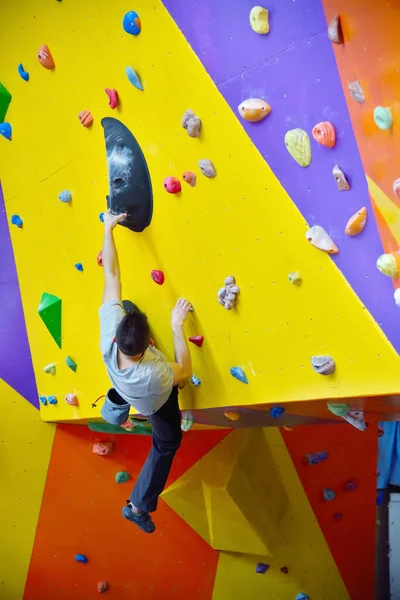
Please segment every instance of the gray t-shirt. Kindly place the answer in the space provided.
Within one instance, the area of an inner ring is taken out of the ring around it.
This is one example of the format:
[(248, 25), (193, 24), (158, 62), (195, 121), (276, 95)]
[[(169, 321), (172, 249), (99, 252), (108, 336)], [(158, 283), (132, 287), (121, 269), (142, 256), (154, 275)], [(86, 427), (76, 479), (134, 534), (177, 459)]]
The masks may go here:
[(122, 398), (128, 402), (141, 414), (147, 416), (151, 415), (160, 409), (168, 399), (172, 390), (173, 380), (172, 370), (163, 354), (155, 348), (150, 346), (145, 352), (141, 360), (122, 370), (117, 367), (117, 346), (115, 342), (115, 336), (117, 327), (125, 313), (120, 302), (116, 300), (109, 300), (99, 308), (100, 322), (100, 345), (103, 358), (110, 378), (115, 388)]

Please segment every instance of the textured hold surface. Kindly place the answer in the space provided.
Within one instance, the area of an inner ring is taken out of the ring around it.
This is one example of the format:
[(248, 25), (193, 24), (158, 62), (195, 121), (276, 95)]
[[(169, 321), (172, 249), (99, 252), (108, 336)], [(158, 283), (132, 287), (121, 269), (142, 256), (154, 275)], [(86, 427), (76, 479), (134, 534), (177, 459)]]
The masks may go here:
[(395, 180), (393, 184), (393, 191), (396, 196), (396, 197), (400, 199), (400, 178), (399, 178)]
[(359, 103), (363, 103), (365, 102), (365, 98), (363, 90), (359, 81), (356, 80), (348, 84), (348, 88), (350, 93), (350, 95), (355, 101)]
[(344, 173), (340, 168), (338, 165), (335, 165), (332, 171), (334, 177), (337, 184), (339, 191), (346, 191), (351, 189), (351, 187)]
[(82, 263), (77, 263), (74, 265), (77, 270), (81, 272), (85, 271), (84, 270)]
[(314, 126), (312, 133), (315, 140), (322, 145), (329, 148), (333, 148), (336, 142), (336, 132), (334, 126), (329, 122), (321, 122)]
[(316, 225), (307, 230), (306, 237), (309, 242), (317, 248), (327, 253), (332, 254), (338, 254), (339, 250), (335, 244), (325, 230), (320, 226)]
[(237, 295), (240, 291), (240, 288), (236, 285), (234, 276), (228, 276), (225, 280), (225, 286), (221, 288), (218, 292), (218, 302), (228, 310), (230, 310), (235, 307), (237, 300)]
[(65, 190), (61, 191), (58, 197), (60, 201), (64, 203), (68, 203), (72, 201), (72, 196), (70, 191), (68, 190)]
[(392, 114), (390, 108), (378, 106), (374, 110), (374, 120), (376, 125), (382, 130), (387, 130), (391, 128), (393, 123), (393, 119)]
[(24, 70), (22, 63), (21, 62), (18, 66), (18, 72), (21, 78), (25, 81), (29, 81), (29, 74), (28, 72)]
[(46, 374), (50, 374), (54, 375), (56, 372), (56, 365), (54, 362), (49, 364), (44, 367), (44, 371)]
[(143, 85), (139, 76), (135, 70), (129, 66), (127, 66), (126, 69), (126, 73), (127, 77), (131, 84), (139, 90), (144, 92), (144, 88)]
[(85, 564), (87, 564), (88, 560), (88, 559), (85, 555), (81, 554), (76, 554), (75, 556), (75, 560), (78, 562)]
[(199, 160), (198, 164), (201, 170), (202, 174), (208, 178), (212, 178), (216, 177), (216, 172), (213, 163), (208, 159), (202, 159), (200, 160)]
[(285, 135), (285, 144), (287, 149), (290, 154), (299, 165), (303, 167), (309, 167), (312, 158), (310, 140), (307, 132), (299, 128), (289, 130)]
[(43, 45), (39, 48), (38, 55), (38, 59), (40, 64), (45, 68), (49, 70), (53, 70), (55, 67), (55, 63), (53, 59), (52, 55), (47, 45)]
[(188, 338), (190, 342), (199, 347), (202, 347), (204, 341), (204, 337), (200, 335), (201, 336), (192, 336)]
[(248, 384), (248, 380), (242, 368), (238, 367), (239, 366), (235, 366), (230, 368), (230, 372), (233, 377), (237, 379), (241, 382), (247, 384)]
[(341, 23), (340, 15), (336, 15), (331, 21), (328, 28), (328, 37), (330, 41), (336, 44), (343, 44), (344, 39), (342, 30)]
[(79, 113), (79, 119), (83, 127), (88, 128), (92, 126), (94, 120), (92, 115), (90, 111), (86, 110), (84, 110)]
[(236, 421), (240, 420), (241, 416), (241, 412), (237, 411), (226, 411), (225, 410), (224, 415), (228, 420), (232, 421)]
[(128, 472), (124, 471), (120, 471), (116, 473), (115, 479), (116, 483), (123, 483), (127, 482), (130, 478), (130, 474)]
[(271, 111), (271, 107), (268, 103), (261, 99), (255, 98), (251, 98), (242, 102), (238, 107), (238, 111), (240, 116), (245, 120), (251, 122), (257, 122), (263, 119), (269, 115)]
[(93, 444), (93, 448), (92, 449), (93, 453), (101, 456), (105, 456), (109, 455), (112, 451), (113, 450), (113, 446), (111, 442), (105, 442), (103, 443), (97, 443)]
[(141, 28), (141, 22), (138, 14), (134, 11), (129, 11), (124, 15), (123, 22), (123, 27), (125, 31), (129, 34), (136, 36), (140, 34)]
[(56, 405), (58, 402), (56, 396), (52, 395), (48, 397), (48, 403), (52, 405)]
[(274, 406), (269, 409), (269, 412), (272, 418), (279, 418), (283, 416), (285, 412), (285, 409), (282, 407), (278, 406)]
[(116, 89), (113, 89), (105, 88), (105, 91), (109, 99), (109, 105), (111, 109), (115, 109), (118, 105), (119, 101), (118, 93)]
[(324, 488), (323, 493), (324, 499), (327, 501), (331, 501), (335, 499), (336, 495), (334, 491), (328, 488)]
[(18, 227), (18, 228), (22, 228), (23, 226), (23, 221), (19, 215), (12, 215), (10, 220), (12, 224)]
[(164, 188), (168, 193), (175, 194), (180, 192), (181, 190), (181, 184), (178, 178), (171, 176), (164, 178)]
[(334, 372), (336, 367), (335, 362), (330, 356), (326, 355), (327, 356), (312, 356), (311, 361), (312, 367), (315, 372), (319, 374), (326, 375), (332, 374)]
[(57, 345), (61, 348), (61, 325), (62, 303), (61, 299), (56, 296), (47, 293), (43, 293), (41, 299), (38, 309), (38, 313)]
[(79, 401), (77, 395), (74, 393), (68, 393), (70, 394), (66, 394), (65, 399), (66, 403), (72, 406), (78, 407), (79, 405)]
[(191, 137), (196, 138), (200, 136), (202, 123), (199, 117), (196, 116), (194, 112), (190, 109), (185, 111), (185, 112), (182, 118), (182, 127), (187, 130), (188, 135)]
[(399, 271), (400, 261), (399, 251), (388, 254), (384, 254), (379, 257), (376, 265), (379, 271), (388, 276), (392, 278), (397, 279), (399, 275)]
[(192, 187), (194, 187), (196, 183), (196, 175), (194, 172), (190, 171), (185, 171), (183, 174), (183, 180), (187, 183)]
[(290, 274), (289, 272), (288, 278), (289, 280), (293, 285), (300, 286), (302, 281), (301, 275), (297, 272), (291, 272)]
[(254, 31), (259, 34), (268, 34), (270, 30), (269, 21), (269, 14), (268, 10), (260, 6), (256, 6), (251, 9), (249, 17), (251, 26)]
[(328, 458), (328, 452), (322, 451), (318, 452), (306, 454), (306, 460), (309, 466), (310, 465), (316, 465), (320, 463)]
[(97, 583), (97, 590), (100, 594), (106, 592), (108, 588), (108, 584), (106, 581), (102, 581)]
[(197, 376), (193, 374), (191, 378), (191, 383), (196, 387), (201, 385), (201, 379), (197, 377)]
[(12, 140), (12, 128), (11, 124), (7, 122), (2, 122), (4, 123), (0, 123), (0, 134), (5, 138), (10, 141)]
[(152, 270), (151, 272), (151, 276), (154, 282), (158, 284), (158, 285), (162, 285), (164, 283), (165, 279), (163, 271), (157, 270)]
[(359, 211), (350, 217), (346, 225), (345, 232), (346, 235), (353, 236), (357, 235), (362, 232), (365, 227), (367, 220), (367, 211), (366, 207), (362, 207)]
[(258, 563), (256, 567), (256, 573), (263, 574), (269, 569), (269, 565), (265, 563)]
[(72, 371), (76, 372), (77, 368), (77, 364), (73, 359), (68, 356), (66, 358), (66, 363), (67, 365)]

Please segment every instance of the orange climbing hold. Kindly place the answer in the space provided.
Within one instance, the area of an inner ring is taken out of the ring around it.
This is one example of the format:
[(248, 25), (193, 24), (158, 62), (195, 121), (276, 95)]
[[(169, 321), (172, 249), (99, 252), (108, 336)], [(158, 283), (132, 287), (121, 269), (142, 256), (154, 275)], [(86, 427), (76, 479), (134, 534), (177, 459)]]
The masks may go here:
[(224, 411), (224, 416), (231, 421), (236, 421), (240, 420), (241, 416), (241, 413), (238, 411), (226, 411), (225, 413)]
[(348, 221), (345, 230), (345, 234), (351, 236), (357, 235), (362, 232), (366, 224), (367, 218), (367, 211), (366, 207), (362, 207), (359, 211), (352, 216)]
[(183, 174), (183, 180), (187, 183), (192, 187), (194, 187), (196, 183), (196, 174), (191, 171), (185, 171)]
[(79, 407), (79, 401), (76, 394), (74, 393), (70, 393), (65, 396), (65, 401), (71, 406)]
[(257, 122), (263, 119), (270, 114), (271, 110), (272, 110), (270, 105), (262, 99), (254, 98), (249, 98), (241, 103), (238, 107), (238, 111), (240, 116), (245, 120), (251, 122)]
[(108, 584), (106, 581), (102, 581), (97, 584), (97, 591), (101, 594), (106, 592), (108, 588)]
[(38, 55), (38, 59), (40, 64), (45, 68), (49, 70), (54, 70), (55, 66), (54, 60), (50, 51), (47, 45), (43, 45), (39, 48)]
[(336, 140), (336, 134), (335, 127), (329, 122), (323, 122), (316, 124), (312, 131), (312, 134), (315, 140), (322, 145), (331, 148), (335, 146)]
[(105, 443), (99, 443), (93, 444), (93, 453), (101, 456), (105, 456), (109, 455), (112, 451), (113, 450), (113, 446), (111, 442), (107, 442)]
[(90, 128), (92, 125), (94, 120), (92, 115), (89, 110), (84, 110), (79, 113), (79, 119), (84, 128)]

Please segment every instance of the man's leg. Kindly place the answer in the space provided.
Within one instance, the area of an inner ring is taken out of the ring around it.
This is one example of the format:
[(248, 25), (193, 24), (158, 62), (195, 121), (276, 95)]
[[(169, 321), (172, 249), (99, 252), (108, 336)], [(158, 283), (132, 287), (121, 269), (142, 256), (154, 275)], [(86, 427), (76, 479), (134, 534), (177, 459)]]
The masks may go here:
[(170, 471), (173, 459), (180, 445), (182, 437), (181, 424), (181, 417), (178, 402), (178, 389), (174, 387), (168, 400), (156, 413), (149, 417), (153, 429), (152, 436), (152, 447), (130, 497), (128, 506), (123, 509), (123, 516), (134, 522), (145, 531), (150, 533), (155, 529), (151, 527), (152, 521), (148, 514), (156, 510), (158, 499), (164, 488)]

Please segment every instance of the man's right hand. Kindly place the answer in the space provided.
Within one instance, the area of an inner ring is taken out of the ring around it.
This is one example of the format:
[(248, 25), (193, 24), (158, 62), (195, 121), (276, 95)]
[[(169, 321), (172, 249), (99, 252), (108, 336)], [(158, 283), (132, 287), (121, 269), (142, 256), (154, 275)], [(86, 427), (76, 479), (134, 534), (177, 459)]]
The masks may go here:
[(184, 299), (180, 298), (177, 302), (172, 312), (171, 325), (173, 330), (182, 328), (183, 324), (186, 319), (189, 312), (191, 308), (191, 304)]
[(127, 217), (126, 213), (115, 215), (110, 212), (110, 210), (106, 210), (108, 211), (104, 213), (104, 225), (106, 229), (108, 229), (113, 230), (119, 222), (123, 220)]

